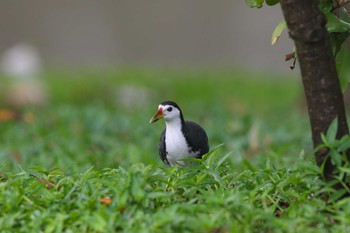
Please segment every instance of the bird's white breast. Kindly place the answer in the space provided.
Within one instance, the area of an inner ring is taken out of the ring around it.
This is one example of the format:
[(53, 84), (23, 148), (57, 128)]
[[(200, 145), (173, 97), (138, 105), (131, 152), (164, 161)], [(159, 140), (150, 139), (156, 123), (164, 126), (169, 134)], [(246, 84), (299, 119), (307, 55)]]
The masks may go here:
[(185, 162), (180, 159), (191, 157), (195, 157), (197, 155), (194, 153), (189, 152), (189, 148), (185, 138), (181, 130), (181, 123), (180, 125), (174, 124), (167, 124), (166, 128), (165, 139), (166, 149), (167, 155), (167, 159), (171, 166), (173, 166), (177, 164), (181, 165), (185, 165)]

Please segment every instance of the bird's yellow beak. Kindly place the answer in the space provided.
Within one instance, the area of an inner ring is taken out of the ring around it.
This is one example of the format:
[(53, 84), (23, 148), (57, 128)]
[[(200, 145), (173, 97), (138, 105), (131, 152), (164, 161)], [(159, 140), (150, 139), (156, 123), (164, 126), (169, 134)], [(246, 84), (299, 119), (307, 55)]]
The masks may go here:
[(158, 108), (158, 110), (154, 117), (152, 117), (152, 118), (149, 122), (149, 123), (153, 123), (157, 121), (162, 118), (163, 118), (163, 110), (160, 106), (160, 108)]

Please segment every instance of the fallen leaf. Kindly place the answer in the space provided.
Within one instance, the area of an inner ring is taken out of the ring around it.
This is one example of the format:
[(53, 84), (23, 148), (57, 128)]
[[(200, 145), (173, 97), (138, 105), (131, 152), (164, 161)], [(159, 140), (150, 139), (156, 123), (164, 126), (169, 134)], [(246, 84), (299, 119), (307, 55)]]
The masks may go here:
[(29, 175), (34, 178), (39, 182), (43, 184), (44, 184), (47, 189), (50, 189), (54, 187), (54, 183), (51, 182), (45, 179), (44, 179), (32, 174)]
[(18, 113), (10, 109), (0, 109), (0, 122), (5, 122), (17, 119), (18, 115)]
[(277, 217), (281, 217), (281, 216), (285, 210), (289, 208), (290, 204), (286, 202), (282, 201), (280, 202), (279, 203), (279, 208), (278, 206), (275, 210), (275, 216)]
[(103, 204), (110, 205), (112, 201), (110, 197), (104, 197), (100, 199), (100, 203)]

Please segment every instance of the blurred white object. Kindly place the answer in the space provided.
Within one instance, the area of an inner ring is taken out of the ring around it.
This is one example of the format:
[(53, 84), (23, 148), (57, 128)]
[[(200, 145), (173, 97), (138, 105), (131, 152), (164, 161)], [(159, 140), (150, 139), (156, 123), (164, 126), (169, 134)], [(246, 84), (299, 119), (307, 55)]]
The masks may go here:
[(145, 105), (149, 100), (151, 96), (150, 90), (144, 87), (129, 85), (124, 85), (120, 87), (119, 87), (116, 94), (117, 102), (120, 105), (126, 108), (140, 108)]
[(47, 93), (40, 79), (40, 75), (42, 71), (42, 62), (39, 53), (36, 48), (28, 44), (20, 43), (6, 50), (2, 55), (0, 64), (1, 72), (7, 77), (13, 79), (7, 91), (7, 101), (12, 105), (18, 106), (31, 105), (43, 105), (47, 103)]
[(22, 82), (17, 82), (9, 88), (8, 92), (7, 93), (7, 102), (12, 105), (17, 106), (24, 106), (28, 105), (41, 106), (45, 105), (47, 102), (47, 94), (46, 90), (41, 83), (35, 80), (34, 80), (30, 82), (26, 81)]
[(38, 52), (36, 48), (28, 44), (20, 43), (6, 50), (3, 54), (1, 60), (1, 69), (4, 74), (10, 77), (19, 78), (36, 78), (41, 73), (42, 69), (42, 63)]

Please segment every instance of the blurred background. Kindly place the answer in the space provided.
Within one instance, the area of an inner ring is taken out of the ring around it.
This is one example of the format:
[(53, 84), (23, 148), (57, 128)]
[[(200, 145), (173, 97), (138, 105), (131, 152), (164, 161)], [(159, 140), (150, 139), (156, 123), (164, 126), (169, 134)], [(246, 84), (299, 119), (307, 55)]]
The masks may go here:
[(8, 162), (5, 166), (11, 169), (19, 162), (22, 166), (67, 167), (95, 166), (99, 167), (125, 165), (141, 162), (148, 163), (159, 163), (157, 148), (159, 136), (164, 126), (163, 122), (152, 125), (147, 124), (159, 103), (168, 99), (176, 101), (182, 108), (186, 118), (199, 122), (207, 130), (212, 148), (224, 142), (226, 151), (234, 151), (234, 161), (264, 154), (300, 154), (300, 147), (291, 147), (291, 141), (301, 145), (309, 145), (308, 123), (305, 113), (298, 69), (290, 70), (290, 62), (284, 62), (285, 55), (293, 51), (292, 43), (285, 31), (276, 45), (271, 46), (271, 33), (283, 17), (279, 6), (250, 9), (244, 1), (180, 0), (161, 0), (141, 1), (123, 0), (109, 1), (82, 0), (40, 1), (3, 0), (1, 4), (0, 14), (0, 127), (2, 141), (0, 159)]
[(188, 67), (235, 67), (270, 72), (290, 72), (288, 66), (284, 61), (284, 55), (292, 51), (292, 44), (286, 33), (276, 46), (271, 47), (271, 35), (275, 27), (283, 17), (279, 5), (272, 7), (267, 6), (260, 9), (251, 9), (246, 5), (244, 0), (237, 1), (223, 0), (218, 2), (209, 0), (182, 0), (172, 1), (168, 0), (136, 1), (125, 0), (109, 1), (78, 0), (73, 2), (66, 0), (49, 2), (37, 0), (30, 1), (6, 0), (1, 3), (0, 14), (0, 27), (1, 33), (0, 50), (2, 54), (10, 48), (24, 43), (34, 48), (39, 55), (45, 68), (74, 68), (89, 67), (99, 68), (129, 66), (154, 67), (160, 68), (169, 67), (183, 68)]

